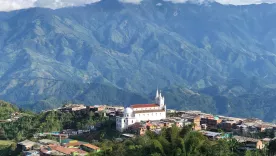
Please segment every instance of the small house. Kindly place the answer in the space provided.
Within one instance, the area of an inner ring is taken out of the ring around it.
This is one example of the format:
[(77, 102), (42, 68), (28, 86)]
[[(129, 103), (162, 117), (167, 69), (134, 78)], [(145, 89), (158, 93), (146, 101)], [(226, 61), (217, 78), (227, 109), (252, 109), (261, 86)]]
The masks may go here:
[(100, 152), (100, 148), (94, 145), (90, 144), (83, 144), (82, 146), (81, 144), (81, 149), (88, 152)]
[(23, 141), (18, 143), (17, 146), (20, 148), (18, 149), (22, 149), (24, 151), (28, 151), (32, 149), (32, 147), (37, 143), (29, 140), (25, 140)]

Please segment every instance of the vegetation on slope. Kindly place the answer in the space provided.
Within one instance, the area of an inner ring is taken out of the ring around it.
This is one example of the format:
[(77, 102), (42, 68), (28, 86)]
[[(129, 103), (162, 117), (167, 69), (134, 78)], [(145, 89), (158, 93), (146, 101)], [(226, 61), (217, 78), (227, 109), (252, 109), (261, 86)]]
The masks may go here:
[(17, 106), (11, 105), (11, 104), (4, 101), (0, 101), (0, 120), (6, 120), (11, 118), (11, 114), (16, 112), (20, 110), (16, 107)]
[[(0, 98), (15, 103), (19, 106), (37, 111), (54, 108), (61, 105), (66, 100), (94, 104), (105, 103), (126, 105), (148, 101), (147, 99), (131, 92), (147, 95), (157, 87), (164, 88), (176, 85), (184, 85), (191, 90), (217, 85), (221, 87), (229, 82), (232, 94), (228, 96), (220, 93), (211, 97), (204, 95), (183, 95), (175, 97), (169, 93), (167, 105), (171, 108), (200, 109), (207, 112), (250, 117), (257, 117), (271, 121), (275, 120), (275, 107), (273, 103), (274, 96), (266, 98), (265, 89), (258, 94), (248, 95), (240, 95), (259, 87), (253, 83), (255, 78), (264, 86), (273, 87), (276, 79), (276, 72), (275, 45), (274, 38), (276, 22), (272, 22), (276, 14), (274, 6), (268, 4), (245, 6), (226, 6), (215, 3), (209, 5), (183, 4), (176, 4), (159, 0), (143, 0), (140, 5), (132, 5), (110, 0), (102, 0), (101, 2), (86, 6), (53, 10), (40, 8), (34, 8), (6, 13), (0, 13)], [(102, 86), (97, 89), (92, 87), (94, 83), (107, 84), (113, 87)], [(159, 3), (163, 5), (155, 5)]]
[(204, 136), (200, 133), (195, 131), (191, 131), (191, 127), (184, 127), (182, 130), (175, 126), (170, 127), (172, 128), (163, 129), (159, 135), (152, 132), (148, 131), (145, 136), (141, 136), (133, 139), (128, 139), (121, 143), (116, 141), (106, 140), (99, 145), (103, 148), (101, 153), (91, 154), (91, 156), (118, 156), (116, 155), (125, 156), (129, 155), (136, 156), (240, 156), (244, 155), (249, 156), (264, 156), (268, 154), (265, 152), (272, 152), (276, 150), (274, 148), (270, 148), (269, 151), (239, 151), (238, 148), (242, 146), (235, 140), (226, 140), (210, 141)]

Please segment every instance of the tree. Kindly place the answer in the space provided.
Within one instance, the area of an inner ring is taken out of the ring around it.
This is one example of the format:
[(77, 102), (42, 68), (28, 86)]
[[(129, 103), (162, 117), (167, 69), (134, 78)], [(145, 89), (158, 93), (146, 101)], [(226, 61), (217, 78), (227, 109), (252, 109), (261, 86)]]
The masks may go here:
[(151, 150), (152, 148), (152, 153), (159, 153), (163, 155), (164, 155), (164, 152), (162, 144), (157, 140), (155, 139), (153, 140), (152, 141), (152, 146)]
[(249, 150), (248, 149), (245, 153), (245, 156), (252, 156), (252, 152)]
[(270, 142), (268, 146), (268, 150), (270, 155), (275, 155), (276, 153), (276, 140), (274, 140)]
[(228, 144), (226, 140), (218, 140), (216, 144), (212, 147), (212, 152), (213, 154), (211, 155), (216, 156), (226, 156), (231, 155), (231, 152)]
[(5, 140), (6, 139), (6, 135), (4, 129), (2, 128), (0, 128), (0, 139)]

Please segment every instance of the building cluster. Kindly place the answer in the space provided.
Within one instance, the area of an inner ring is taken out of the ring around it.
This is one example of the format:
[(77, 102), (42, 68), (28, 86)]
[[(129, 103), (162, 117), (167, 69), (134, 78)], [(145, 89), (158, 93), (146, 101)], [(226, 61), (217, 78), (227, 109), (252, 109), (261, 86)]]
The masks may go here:
[(215, 116), (211, 114), (201, 113), (203, 112), (197, 111), (176, 111), (175, 116), (179, 117), (183, 120), (185, 125), (192, 123), (193, 123), (193, 129), (196, 130), (209, 130), (213, 131), (222, 130), (226, 132), (232, 132), (238, 135), (242, 135), (244, 136), (248, 134), (254, 134), (262, 132), (276, 132), (276, 126), (275, 124), (263, 122), (262, 120), (256, 119), (247, 119), (230, 117), (222, 116)]
[(166, 111), (165, 98), (160, 91), (157, 90), (155, 99), (155, 103), (151, 104), (137, 104), (131, 105), (131, 106), (124, 109), (124, 113), (120, 116), (117, 116), (116, 119), (116, 129), (121, 132), (122, 132), (129, 129), (131, 127), (138, 123), (148, 121), (158, 121), (164, 119), (166, 119)]
[(95, 112), (93, 113), (98, 114), (102, 113), (105, 116), (111, 116), (116, 117), (114, 116), (119, 115), (123, 113), (124, 109), (124, 107), (120, 106), (105, 105), (101, 105), (87, 106), (83, 104), (67, 104), (55, 110), (56, 111), (58, 111), (66, 113), (67, 112), (82, 113)]
[(77, 140), (67, 139), (63, 139), (58, 142), (53, 140), (45, 139), (41, 139), (36, 142), (28, 140), (25, 140), (17, 144), (18, 148), (22, 150), (24, 155), (27, 156), (70, 156), (72, 155), (85, 156), (92, 152), (99, 152), (101, 149), (95, 145), (84, 142), (79, 141)]
[[(88, 113), (92, 112), (99, 115), (109, 116), (112, 119), (116, 120), (116, 130), (128, 133), (121, 135), (132, 139), (135, 135), (145, 135), (147, 129), (160, 135), (162, 128), (169, 128), (175, 125), (180, 128), (187, 126), (191, 126), (192, 130), (198, 131), (211, 140), (226, 139), (234, 138), (243, 145), (239, 150), (250, 150), (263, 149), (267, 143), (268, 143), (274, 138), (256, 139), (245, 136), (252, 136), (252, 134), (265, 133), (269, 133), (275, 136), (276, 128), (276, 124), (266, 123), (257, 119), (247, 119), (213, 115), (211, 114), (203, 113), (199, 111), (185, 111), (167, 110), (165, 102), (165, 98), (159, 90), (156, 91), (155, 103), (149, 104), (135, 104), (125, 108), (121, 106), (98, 105), (92, 106), (86, 106), (82, 104), (68, 104), (54, 111), (81, 113)], [(60, 142), (44, 139), (40, 140), (37, 142), (26, 140), (17, 144), (24, 151), (25, 155), (35, 156), (38, 155), (46, 156), (51, 155), (86, 155), (90, 152), (96, 152), (100, 151), (100, 148), (94, 145), (84, 142), (67, 139), (73, 135), (77, 135), (91, 132), (91, 130), (96, 130), (97, 125), (92, 125), (85, 130), (76, 130), (68, 129), (60, 132), (44, 133), (39, 133), (34, 136), (35, 139), (44, 138), (49, 135), (56, 138)], [(120, 140), (121, 138), (116, 138)]]
[[(258, 139), (251, 138), (246, 136), (252, 136), (252, 134), (256, 134), (264, 132), (273, 134), (275, 137), (276, 128), (276, 124), (266, 123), (257, 119), (247, 119), (230, 117), (222, 116), (216, 116), (211, 114), (203, 113), (200, 111), (184, 111), (168, 110), (166, 109), (165, 98), (162, 96), (161, 91), (157, 90), (154, 104), (136, 104), (129, 107), (125, 108), (123, 114), (117, 115), (116, 120), (116, 129), (121, 132), (127, 132), (131, 134), (144, 135), (148, 129), (149, 130), (159, 134), (162, 128), (168, 128), (175, 124), (179, 128), (190, 125), (194, 131), (198, 131), (208, 138), (212, 140), (223, 139), (223, 138), (227, 139), (234, 138), (243, 145), (241, 150), (263, 149), (265, 144), (269, 142), (272, 138)], [(167, 118), (167, 112), (170, 115)]]
[[(255, 134), (264, 133), (268, 134), (272, 134), (274, 137), (276, 133), (276, 126), (275, 124), (263, 122), (262, 120), (256, 119), (250, 119), (238, 118), (222, 116), (216, 116), (209, 114), (203, 113), (199, 111), (175, 111), (174, 116), (178, 117), (183, 121), (183, 125), (192, 125), (193, 130), (200, 131), (204, 135), (210, 139), (215, 140), (223, 138), (233, 138), (243, 145), (239, 150), (248, 150), (263, 149), (271, 140), (276, 138), (271, 138), (257, 139), (245, 136), (252, 136)], [(224, 133), (219, 132), (223, 131)]]
[(11, 122), (16, 121), (23, 116), (23, 114), (18, 112), (15, 112), (10, 114), (10, 118), (5, 120), (0, 120), (0, 123)]

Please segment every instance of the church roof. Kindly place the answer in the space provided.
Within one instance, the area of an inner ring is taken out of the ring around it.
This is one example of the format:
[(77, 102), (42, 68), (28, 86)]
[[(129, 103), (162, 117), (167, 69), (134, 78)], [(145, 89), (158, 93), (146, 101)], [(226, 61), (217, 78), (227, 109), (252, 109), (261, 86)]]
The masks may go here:
[(130, 107), (132, 108), (140, 108), (153, 107), (161, 107), (157, 104), (135, 104)]
[(139, 111), (134, 111), (135, 114), (142, 113), (154, 113), (161, 112), (165, 112), (165, 110), (143, 110)]

